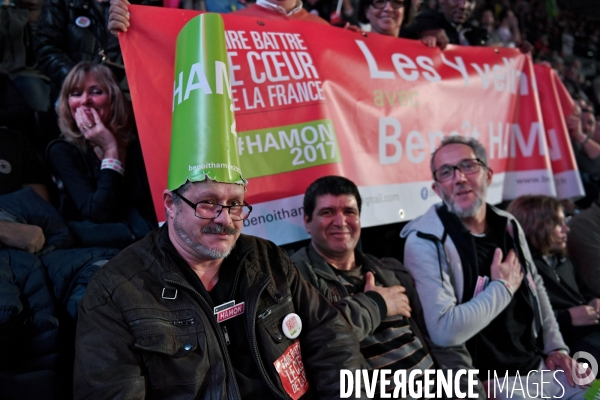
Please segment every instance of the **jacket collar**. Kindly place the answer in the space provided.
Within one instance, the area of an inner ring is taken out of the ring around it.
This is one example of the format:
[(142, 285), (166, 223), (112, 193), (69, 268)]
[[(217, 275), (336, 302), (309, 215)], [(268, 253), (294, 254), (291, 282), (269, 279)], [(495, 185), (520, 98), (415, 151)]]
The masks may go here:
[(313, 271), (318, 275), (326, 279), (332, 280), (336, 280), (337, 278), (332, 266), (316, 251), (312, 243), (309, 243), (306, 249), (310, 261), (312, 265)]
[[(433, 205), (422, 215), (409, 222), (402, 230), (400, 234), (401, 239), (409, 236), (409, 234), (415, 231), (436, 236), (437, 238), (441, 239), (444, 233), (445, 228), (437, 213), (438, 209), (444, 205), (440, 202)], [(491, 205), (486, 203), (487, 211), (486, 217), (493, 216), (490, 218), (501, 217), (506, 218), (510, 221), (514, 221), (514, 217), (510, 214)], [(508, 229), (510, 234), (513, 235), (512, 224), (508, 224)]]
[(400, 234), (401, 239), (409, 236), (409, 234), (416, 231), (436, 236), (437, 238), (441, 239), (444, 233), (444, 227), (437, 213), (437, 208), (441, 207), (443, 203), (442, 202), (433, 205), (422, 215), (409, 222), (402, 230)]
[[(334, 267), (329, 264), (315, 249), (311, 242), (306, 248), (307, 254), (310, 261), (313, 269), (316, 274), (324, 278), (337, 280), (337, 275), (335, 274)], [(356, 265), (361, 265), (367, 270), (372, 271), (369, 260), (364, 255), (361, 251), (355, 248), (354, 252)]]

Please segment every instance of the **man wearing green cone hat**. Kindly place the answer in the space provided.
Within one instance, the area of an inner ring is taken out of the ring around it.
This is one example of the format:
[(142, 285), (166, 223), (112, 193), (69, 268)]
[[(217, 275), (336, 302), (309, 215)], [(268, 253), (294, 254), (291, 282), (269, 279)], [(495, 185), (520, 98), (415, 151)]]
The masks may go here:
[[(178, 37), (174, 88), (172, 136), (168, 188), (163, 194), (167, 223), (123, 251), (94, 276), (80, 305), (76, 345), (74, 398), (283, 399), (340, 398), (340, 369), (354, 370), (365, 366), (356, 337), (339, 313), (318, 292), (302, 279), (285, 252), (269, 241), (240, 234), (244, 221), (253, 209), (244, 200), (246, 182), (243, 178), (236, 148), (236, 135), (226, 63), (222, 19), (216, 14), (204, 14), (188, 22)], [(210, 41), (204, 40), (209, 31)]]

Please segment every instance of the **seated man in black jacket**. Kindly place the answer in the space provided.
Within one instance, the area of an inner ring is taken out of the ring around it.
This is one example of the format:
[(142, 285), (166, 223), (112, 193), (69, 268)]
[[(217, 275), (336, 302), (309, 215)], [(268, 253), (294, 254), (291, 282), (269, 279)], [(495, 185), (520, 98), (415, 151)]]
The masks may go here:
[(302, 275), (339, 309), (352, 326), (360, 341), (361, 350), (370, 369), (386, 368), (393, 371), (418, 369), (422, 371), (433, 368), (433, 362), (425, 343), (422, 309), (410, 275), (398, 260), (391, 258), (378, 259), (363, 253), (356, 248), (361, 232), (360, 218), (361, 198), (356, 185), (351, 181), (340, 176), (327, 176), (318, 179), (309, 186), (304, 197), (304, 219), (307, 230), (311, 236), (311, 244), (295, 253), (292, 260)]
[(207, 178), (201, 181), (190, 181), (163, 194), (167, 217), (165, 224), (122, 252), (95, 275), (81, 303), (76, 342), (75, 398), (158, 398), (267, 399), (297, 397), (307, 391), (307, 398), (334, 399), (340, 396), (340, 368), (358, 369), (364, 364), (356, 338), (339, 313), (332, 307), (301, 277), (283, 250), (267, 240), (240, 234), (244, 219), (248, 217), (252, 208), (244, 202), (245, 188), (243, 184), (219, 182)]

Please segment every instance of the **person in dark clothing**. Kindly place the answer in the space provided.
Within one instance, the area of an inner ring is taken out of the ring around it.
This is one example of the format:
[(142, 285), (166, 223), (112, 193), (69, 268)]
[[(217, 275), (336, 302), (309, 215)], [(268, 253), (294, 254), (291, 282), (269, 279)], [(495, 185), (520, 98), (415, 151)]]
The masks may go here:
[(133, 113), (108, 68), (102, 65), (83, 62), (72, 69), (64, 83), (59, 100), (59, 122), (63, 138), (49, 144), (47, 152), (55, 173), (62, 182), (67, 195), (61, 211), (82, 245), (123, 248), (147, 234), (157, 223), (139, 141), (133, 125)]
[[(245, 186), (240, 184), (206, 180), (187, 183), (163, 193), (168, 222), (123, 251), (95, 275), (81, 303), (76, 343), (75, 398), (89, 399), (110, 397), (149, 398), (275, 399), (295, 397), (329, 399), (339, 398), (339, 368), (357, 369), (364, 366), (356, 337), (340, 314), (301, 277), (283, 250), (265, 240), (240, 234), (244, 219), (250, 215), (251, 207), (244, 202)], [(280, 368), (293, 353), (295, 374), (288, 375)]]
[[(111, 68), (119, 83), (125, 75), (121, 51), (117, 37), (111, 35), (107, 28), (110, 2), (102, 0), (47, 0), (44, 4), (38, 23), (38, 29), (34, 36), (34, 48), (38, 61), (40, 70), (51, 79), (53, 86), (52, 101), (56, 98), (64, 80), (71, 69), (80, 61), (89, 61), (97, 63), (103, 63)], [(154, 5), (159, 2), (152, 0), (142, 0), (135, 4)]]
[(66, 225), (54, 207), (42, 199), (29, 186), (11, 193), (0, 195), (0, 292), (2, 296), (0, 311), (0, 397), (7, 400), (60, 399), (69, 398), (72, 385), (73, 352), (77, 306), (91, 277), (100, 267), (117, 254), (118, 250), (101, 248), (71, 248), (73, 241)]
[(109, 259), (116, 255), (116, 250), (99, 248), (89, 249), (72, 249), (73, 241), (66, 225), (54, 207), (49, 203), (47, 185), (49, 181), (49, 175), (34, 153), (26, 137), (23, 133), (0, 128), (0, 292), (2, 296), (0, 311), (0, 397), (7, 400), (50, 399), (68, 398), (72, 382), (72, 357), (68, 354), (74, 343), (74, 325), (77, 303), (83, 294), (92, 275)]
[[(361, 342), (361, 351), (365, 357), (369, 369), (388, 368), (394, 372), (401, 369), (410, 370), (416, 368), (422, 371), (434, 368), (434, 363), (427, 347), (426, 333), (421, 306), (412, 279), (404, 267), (397, 259), (389, 258), (378, 259), (362, 252), (356, 248), (361, 231), (360, 221), (361, 198), (356, 186), (352, 181), (340, 176), (325, 176), (314, 181), (308, 188), (304, 196), (305, 224), (311, 238), (311, 243), (294, 254), (291, 259), (305, 279), (315, 287), (337, 308), (348, 321)], [(387, 390), (392, 392), (394, 385), (388, 385)]]
[(41, 197), (46, 201), (50, 201), (48, 190), (48, 186), (51, 182), (50, 174), (48, 174), (44, 165), (36, 153), (27, 134), (17, 131), (0, 127), (0, 195), (7, 194), (21, 189), (24, 187), (30, 187)]
[(425, 37), (439, 37), (443, 30), (450, 44), (455, 44), (477, 46), (485, 46), (489, 39), (489, 35), (486, 30), (472, 25), (469, 20), (475, 8), (476, 3), (475, 0), (439, 0), (439, 10), (426, 10), (417, 14), (413, 23), (403, 29), (401, 36), (409, 38), (418, 39)]
[(513, 214), (522, 225), (530, 247), (535, 264), (544, 281), (549, 297), (552, 306), (563, 337), (569, 348), (572, 355), (580, 351), (585, 351), (593, 355), (596, 359), (600, 361), (600, 326), (598, 321), (600, 314), (600, 299), (586, 292), (580, 284), (580, 279), (566, 254), (567, 237), (569, 229), (565, 221), (564, 211), (560, 201), (555, 198), (540, 195), (521, 196), (509, 204), (508, 211)]
[(567, 121), (567, 125), (570, 129), (571, 141), (576, 162), (579, 170), (585, 193), (585, 197), (576, 201), (576, 206), (581, 209), (588, 209), (600, 194), (600, 146), (598, 146), (599, 137), (595, 135), (597, 122), (594, 114), (594, 110), (588, 107), (582, 107), (576, 106), (577, 110), (574, 110), (573, 116), (580, 115), (580, 122), (573, 122), (570, 117)]

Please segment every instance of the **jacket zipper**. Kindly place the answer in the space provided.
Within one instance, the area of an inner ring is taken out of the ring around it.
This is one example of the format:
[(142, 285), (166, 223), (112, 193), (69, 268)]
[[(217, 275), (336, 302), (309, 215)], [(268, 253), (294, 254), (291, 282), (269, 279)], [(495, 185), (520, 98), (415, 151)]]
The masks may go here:
[(152, 320), (159, 320), (168, 322), (175, 326), (187, 325), (191, 325), (195, 323), (193, 317), (185, 319), (179, 320), (173, 320), (165, 318), (155, 317), (148, 317), (144, 318), (138, 318), (131, 321), (129, 323), (130, 326), (136, 325), (148, 322)]
[[(269, 307), (269, 308), (262, 312), (256, 317), (261, 320), (267, 317), (271, 314), (272, 314), (273, 310), (274, 307)], [(288, 303), (292, 301), (292, 299), (290, 295), (284, 302), (278, 304), (278, 306), (282, 308), (284, 306)]]
[[(251, 333), (252, 337), (252, 349), (255, 359), (260, 371), (263, 378), (272, 391), (280, 398), (288, 400), (289, 398), (279, 391), (279, 389), (275, 387), (271, 380), (268, 376), (259, 354), (258, 349), (257, 339), (255, 334), (255, 330), (257, 315), (256, 317), (257, 309), (254, 310), (254, 315), (252, 319)], [(258, 292), (257, 301), (260, 296), (269, 283), (271, 279), (267, 279), (264, 283)], [(266, 312), (266, 311), (260, 314), (263, 316)], [(271, 310), (269, 308), (267, 311)], [(267, 315), (271, 313), (269, 312)]]
[[(241, 395), (239, 391), (235, 377), (235, 373), (232, 366), (230, 356), (227, 347), (225, 343), (229, 340), (224, 337), (223, 331), (213, 318), (209, 317), (210, 322), (213, 327), (218, 335), (219, 341), (224, 352), (226, 357), (226, 364), (228, 368), (234, 388), (235, 392), (235, 398), (241, 399)], [(189, 290), (198, 296), (210, 311), (211, 307), (201, 294), (192, 287), (184, 284), (180, 282), (168, 279), (165, 279), (165, 281)]]
[[(519, 231), (517, 226), (515, 222), (511, 220), (510, 222), (512, 226), (513, 230), (513, 246), (517, 255), (519, 262), (523, 264), (523, 268), (525, 272), (524, 280), (526, 280), (528, 273), (533, 281), (533, 275), (529, 273), (528, 263), (524, 255), (520, 250)], [(541, 318), (541, 311), (537, 294), (527, 281), (527, 287), (530, 294), (532, 298), (534, 310), (534, 318), (535, 322), (534, 327), (534, 336), (537, 336), (537, 331), (541, 328), (543, 329)]]

